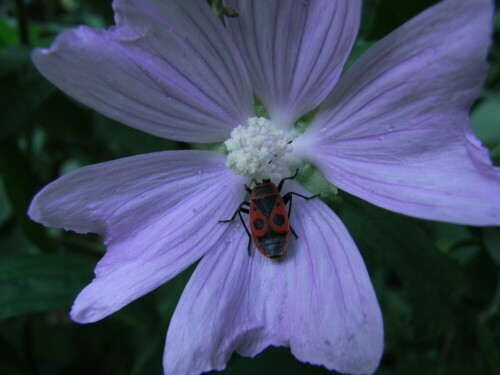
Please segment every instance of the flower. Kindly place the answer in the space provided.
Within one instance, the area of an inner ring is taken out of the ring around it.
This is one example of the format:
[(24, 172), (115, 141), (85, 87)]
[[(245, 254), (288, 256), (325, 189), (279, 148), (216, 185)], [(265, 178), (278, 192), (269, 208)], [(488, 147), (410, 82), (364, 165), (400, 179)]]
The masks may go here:
[[(166, 374), (196, 374), (213, 369), (222, 369), (233, 352), (253, 357), (269, 345), (289, 346), (297, 359), (350, 374), (367, 374), (376, 371), (383, 349), (383, 330), (380, 310), (367, 272), (355, 244), (337, 216), (321, 200), (296, 200), (291, 222), (299, 236), (283, 257), (272, 261), (255, 252), (249, 257), (246, 251), (247, 235), (241, 225), (219, 224), (218, 220), (229, 218), (246, 194), (242, 186), (253, 178), (282, 178), (303, 160), (313, 164), (336, 186), (382, 207), (416, 217), (474, 225), (500, 224), (500, 173), (471, 131), (467, 112), (479, 92), (487, 70), (486, 57), (490, 40), (493, 3), (489, 0), (446, 0), (423, 12), (374, 45), (341, 76), (342, 69), (354, 42), (360, 19), (361, 0), (263, 1), (230, 0), (225, 5), (238, 10), (238, 17), (226, 19), (226, 30), (203, 0), (115, 0), (114, 5), (117, 26), (106, 31), (82, 27), (62, 33), (51, 48), (34, 50), (33, 59), (40, 72), (65, 92), (107, 116), (154, 135), (187, 142), (226, 142), (230, 155), (195, 150), (158, 152), (85, 167), (59, 178), (36, 195), (28, 211), (31, 218), (46, 225), (104, 234), (107, 251), (96, 267), (94, 280), (78, 296), (70, 313), (75, 322), (88, 323), (100, 320), (165, 282), (202, 257), (177, 306), (167, 334), (164, 364)], [(302, 135), (292, 128), (296, 119), (319, 106), (315, 118)], [(254, 117), (253, 92), (262, 101), (271, 119)], [(286, 190), (311, 194), (295, 182), (287, 181)]]

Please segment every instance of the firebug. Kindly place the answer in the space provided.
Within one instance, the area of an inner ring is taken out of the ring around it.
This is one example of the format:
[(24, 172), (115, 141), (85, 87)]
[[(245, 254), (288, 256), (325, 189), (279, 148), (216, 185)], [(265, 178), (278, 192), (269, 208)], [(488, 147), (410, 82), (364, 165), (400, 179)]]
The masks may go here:
[[(297, 234), (289, 222), (292, 206), (292, 198), (294, 195), (308, 200), (319, 196), (319, 194), (308, 197), (294, 192), (288, 192), (282, 197), (280, 194), (285, 181), (293, 179), (298, 175), (298, 168), (293, 176), (283, 178), (277, 186), (268, 179), (264, 179), (259, 183), (257, 182), (251, 190), (246, 184), (245, 189), (250, 195), (250, 201), (243, 201), (236, 210), (231, 219), (218, 221), (221, 223), (232, 222), (238, 214), (243, 225), (249, 237), (247, 249), (249, 256), (251, 247), (252, 240), (259, 251), (265, 256), (271, 258), (276, 258), (282, 256), (286, 251), (288, 247), (291, 233), (297, 238)], [(243, 218), (242, 213), (249, 214), (250, 220), (250, 232)], [(289, 203), (288, 213), (286, 207)]]

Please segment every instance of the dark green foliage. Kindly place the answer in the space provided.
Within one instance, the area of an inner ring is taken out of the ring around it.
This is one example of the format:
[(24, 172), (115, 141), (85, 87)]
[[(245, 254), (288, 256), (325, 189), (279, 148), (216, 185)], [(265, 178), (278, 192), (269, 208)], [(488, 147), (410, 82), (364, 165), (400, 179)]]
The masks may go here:
[(434, 239), (426, 232), (424, 224), (421, 220), (412, 219), (402, 215), (379, 209), (361, 200), (349, 197), (339, 212), (340, 216), (356, 240), (367, 262), (372, 261), (385, 266), (387, 272), (385, 281), (388, 287), (403, 292), (411, 307), (413, 328), (412, 335), (420, 341), (443, 333), (443, 326), (451, 314), (451, 300), (460, 280), (460, 269), (457, 263), (441, 252), (434, 243)]
[[(33, 375), (69, 374), (74, 375), (159, 375), (166, 329), (177, 302), (194, 266), (163, 286), (100, 322), (89, 325), (78, 325), (69, 320), (68, 313), (75, 296), (93, 277), (92, 268), (105, 251), (101, 237), (45, 228), (29, 220), (25, 212), (32, 197), (42, 187), (62, 174), (81, 166), (141, 153), (185, 147), (179, 143), (156, 138), (109, 120), (62, 94), (39, 74), (30, 62), (29, 55), (33, 46), (47, 46), (59, 31), (83, 23), (95, 27), (105, 27), (113, 23), (113, 14), (107, 0), (12, 0), (0, 4), (0, 374)], [(500, 228), (473, 228), (414, 219), (383, 210), (344, 193), (322, 196), (344, 221), (363, 255), (377, 292), (385, 320), (386, 350), (377, 375), (411, 375), (500, 374), (499, 344), (500, 334)], [(432, 0), (365, 0), (360, 36), (348, 64), (352, 63), (368, 47), (399, 25), (436, 1)], [(484, 91), (472, 111), (473, 129), (489, 149), (496, 164), (500, 164), (500, 51), (499, 47), (500, 17), (497, 13), (495, 40), (490, 57), (491, 68)], [(269, 348), (252, 360), (234, 355), (223, 374), (247, 375), (260, 373), (295, 375), (332, 373), (325, 369), (296, 361), (287, 348)], [(311, 172), (312, 183), (318, 186), (320, 177)], [(24, 14), (24, 22), (16, 23), (18, 14)]]
[(0, 296), (0, 320), (25, 314), (43, 311), (50, 311), (58, 309), (63, 309), (70, 305), (75, 295), (91, 280), (93, 265), (92, 259), (71, 255), (63, 255), (45, 254), (29, 255), (8, 255), (2, 256), (0, 266), (0, 285), (2, 285), (2, 292)]

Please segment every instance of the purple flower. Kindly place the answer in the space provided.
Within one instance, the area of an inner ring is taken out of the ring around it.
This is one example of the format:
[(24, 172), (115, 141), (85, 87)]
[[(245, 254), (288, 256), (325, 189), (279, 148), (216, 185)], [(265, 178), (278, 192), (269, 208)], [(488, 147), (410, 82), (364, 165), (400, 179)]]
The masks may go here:
[[(335, 214), (320, 200), (295, 200), (291, 222), (299, 236), (281, 259), (269, 260), (254, 250), (251, 256), (246, 255), (247, 236), (241, 224), (221, 224), (217, 221), (229, 218), (246, 195), (242, 185), (254, 178), (280, 178), (290, 174), (305, 161), (315, 165), (332, 184), (382, 207), (416, 217), (474, 225), (500, 225), (500, 173), (471, 131), (467, 114), (486, 75), (493, 9), (491, 0), (446, 0), (425, 11), (374, 45), (341, 76), (341, 72), (356, 37), (360, 16), (361, 0), (227, 1), (227, 7), (237, 9), (240, 16), (226, 20), (226, 30), (203, 0), (114, 0), (117, 26), (106, 31), (82, 27), (62, 33), (51, 48), (35, 50), (32, 58), (40, 71), (65, 92), (109, 117), (151, 134), (187, 142), (225, 142), (229, 155), (205, 151), (170, 151), (137, 156), (81, 168), (48, 185), (34, 198), (28, 215), (45, 225), (104, 235), (108, 251), (95, 268), (96, 278), (78, 295), (71, 312), (73, 320), (83, 323), (96, 322), (175, 276), (202, 256), (175, 310), (167, 335), (164, 362), (165, 374), (193, 374), (223, 368), (233, 352), (253, 357), (269, 345), (288, 346), (299, 360), (352, 374), (370, 374), (377, 368), (383, 348), (382, 316), (366, 268), (350, 235)], [(318, 113), (302, 135), (293, 125), (301, 116), (319, 106)], [(255, 118), (253, 92), (262, 101), (271, 119)], [(291, 180), (285, 190), (311, 194)]]

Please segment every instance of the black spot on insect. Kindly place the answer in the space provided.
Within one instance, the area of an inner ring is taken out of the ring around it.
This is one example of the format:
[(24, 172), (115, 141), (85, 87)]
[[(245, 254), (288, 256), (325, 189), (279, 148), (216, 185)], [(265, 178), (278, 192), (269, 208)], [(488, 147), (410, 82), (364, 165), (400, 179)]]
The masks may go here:
[[(254, 199), (253, 201), (258, 209), (263, 213), (266, 218), (270, 218), (271, 212), (277, 199), (277, 195), (271, 195), (263, 198)], [(272, 191), (268, 193), (272, 194)]]
[(274, 214), (272, 221), (273, 219), (274, 224), (276, 224), (278, 226), (282, 226), (284, 224), (285, 220), (284, 216), (280, 214), (276, 214), (275, 216)]
[(264, 224), (264, 220), (262, 218), (258, 218), (256, 219), (255, 219), (253, 224), (255, 228), (259, 230), (263, 228)]

